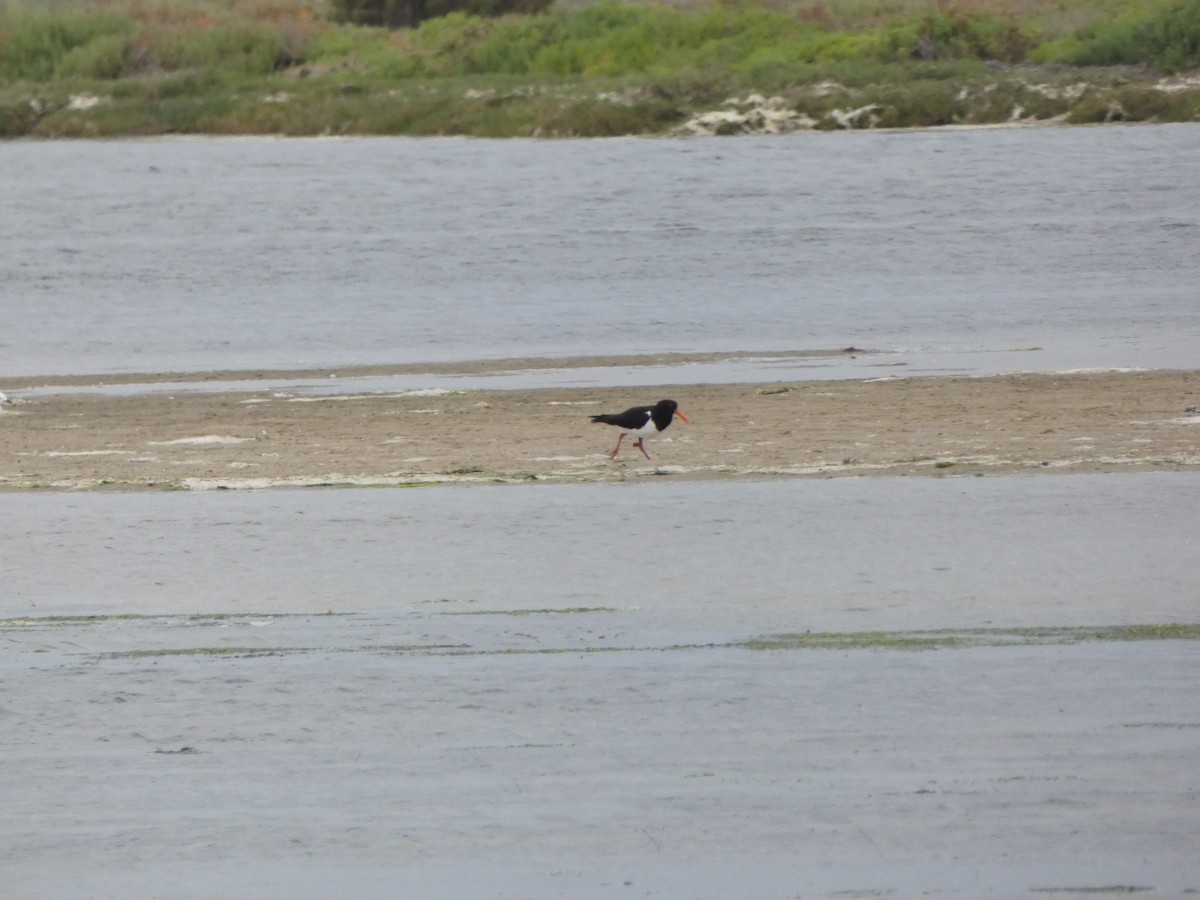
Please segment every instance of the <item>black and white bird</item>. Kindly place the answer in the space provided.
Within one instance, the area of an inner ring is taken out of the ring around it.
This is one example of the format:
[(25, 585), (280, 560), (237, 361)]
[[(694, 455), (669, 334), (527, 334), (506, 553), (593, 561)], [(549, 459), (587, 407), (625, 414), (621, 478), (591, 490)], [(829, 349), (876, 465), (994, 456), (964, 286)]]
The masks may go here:
[(673, 400), (665, 399), (652, 406), (638, 406), (616, 414), (599, 414), (591, 417), (592, 422), (612, 425), (622, 429), (616, 446), (610, 455), (610, 459), (615, 459), (619, 451), (623, 439), (628, 433), (637, 437), (636, 445), (649, 461), (650, 457), (643, 444), (644, 439), (659, 434), (667, 428), (677, 416), (686, 423), (690, 422), (678, 408), (678, 404)]

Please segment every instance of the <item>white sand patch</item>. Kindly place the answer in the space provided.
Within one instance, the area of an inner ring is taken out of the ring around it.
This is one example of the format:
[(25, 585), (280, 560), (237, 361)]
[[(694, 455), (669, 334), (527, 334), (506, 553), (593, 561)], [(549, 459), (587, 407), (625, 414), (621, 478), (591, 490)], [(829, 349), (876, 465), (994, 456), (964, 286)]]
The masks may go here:
[(1065, 375), (1090, 374), (1121, 373), (1128, 373), (1147, 372), (1152, 370), (1141, 367), (1087, 367), (1085, 368), (1079, 368), (1059, 370), (1056, 374)]
[(178, 445), (195, 446), (218, 445), (232, 445), (254, 440), (251, 438), (243, 438), (231, 436), (211, 435), (182, 438), (166, 441), (147, 441), (148, 446), (174, 446)]
[(85, 111), (93, 108), (102, 102), (102, 98), (94, 94), (88, 93), (80, 93), (82, 94), (71, 95), (68, 102), (67, 109), (74, 111)]
[(1175, 93), (1181, 91), (1188, 90), (1200, 87), (1200, 76), (1178, 76), (1171, 78), (1163, 78), (1154, 86), (1156, 90), (1166, 93)]
[(357, 400), (366, 399), (398, 399), (412, 397), (430, 397), (448, 395), (462, 392), (448, 389), (416, 389), (418, 390), (383, 392), (364, 392), (303, 397), (288, 396), (288, 402), (305, 403), (311, 402)]
[(201, 491), (216, 490), (261, 490), (277, 488), (330, 486), (365, 487), (378, 486), (442, 484), (465, 482), (497, 482), (509, 480), (516, 482), (521, 479), (500, 479), (486, 475), (473, 476), (429, 474), (396, 474), (385, 476), (349, 476), (333, 473), (323, 476), (299, 476), (283, 478), (185, 478), (180, 480), (180, 485), (189, 490)]
[(1200, 415), (1184, 417), (1175, 418), (1168, 420), (1171, 424), (1188, 425), (1193, 425), (1200, 424)]
[(1038, 463), (1028, 462), (1023, 464), (1030, 467), (1051, 468), (1069, 468), (1078, 466), (1093, 465), (1124, 466), (1141, 464), (1149, 462), (1179, 465), (1200, 465), (1200, 455), (1183, 453), (1178, 454), (1150, 455), (1138, 455), (1132, 454), (1123, 457), (1109, 456), (1091, 456), (1047, 461)]
[(40, 455), (53, 458), (74, 457), (104, 456), (115, 455), (132, 455), (133, 451), (117, 450), (86, 450), (84, 451), (46, 451)]
[(785, 99), (777, 96), (768, 98), (758, 94), (751, 94), (744, 98), (730, 97), (723, 103), (724, 108), (700, 113), (674, 131), (678, 134), (695, 135), (740, 134), (745, 133), (764, 134), (780, 134), (815, 128), (819, 121), (791, 108)]

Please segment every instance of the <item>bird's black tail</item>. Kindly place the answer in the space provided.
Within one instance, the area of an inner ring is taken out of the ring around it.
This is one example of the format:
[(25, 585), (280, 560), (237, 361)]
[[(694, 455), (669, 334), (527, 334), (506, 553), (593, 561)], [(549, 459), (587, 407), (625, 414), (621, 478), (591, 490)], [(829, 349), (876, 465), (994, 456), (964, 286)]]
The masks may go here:
[(599, 414), (591, 416), (592, 423), (617, 424), (612, 421), (615, 417), (613, 414)]

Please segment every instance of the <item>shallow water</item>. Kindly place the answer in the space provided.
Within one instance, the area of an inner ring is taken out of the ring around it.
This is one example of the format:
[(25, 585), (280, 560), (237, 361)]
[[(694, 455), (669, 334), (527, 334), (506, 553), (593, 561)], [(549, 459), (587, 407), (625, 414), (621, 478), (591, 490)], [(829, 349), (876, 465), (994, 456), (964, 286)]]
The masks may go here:
[[(72, 613), (361, 612), (432, 618), (460, 640), (475, 641), (491, 626), (442, 617), (440, 613), (611, 607), (592, 627), (634, 630), (644, 642), (728, 640), (774, 631), (1193, 621), (1197, 615), (1195, 510), (1200, 478), (1195, 472), (1120, 476), (1029, 476), (680, 483), (489, 487), (181, 493), (9, 494), (0, 527), (1, 616)], [(1007, 611), (1016, 597), (1024, 613), (1015, 623)]]
[[(380, 375), (332, 375), (322, 378), (285, 376), (254, 379), (179, 381), (146, 380), (115, 383), (52, 384), (22, 389), (20, 395), (26, 398), (70, 393), (121, 396), (156, 394), (232, 392), (280, 392), (311, 399), (382, 394), (437, 394), (457, 391), (627, 387), (711, 384), (741, 384), (933, 376), (981, 376), (1018, 372), (1069, 372), (1125, 370), (1126, 350), (1110, 348), (1103, 342), (1078, 342), (1071, 348), (1028, 348), (988, 351), (937, 349), (911, 349), (802, 358), (770, 357), (720, 359), (704, 362), (623, 366), (517, 367), (477, 372), (469, 365), (463, 373), (411, 373)], [(1157, 356), (1156, 368), (1189, 370), (1195, 362), (1193, 349), (1185, 342)]]
[[(773, 896), (1016, 896), (1149, 891), (1178, 897), (1195, 890), (1196, 680), (1200, 664), (1195, 640), (1020, 643), (927, 652), (849, 646), (834, 650), (753, 650), (728, 643), (781, 632), (1154, 624), (1197, 621), (1195, 509), (1200, 473), (629, 484), (246, 492), (0, 494), (0, 627), (7, 733), (0, 855), (11, 897), (33, 899), (86, 890), (100, 897), (317, 897), (470, 896), (484, 883), (498, 896), (605, 898)], [(37, 617), (84, 613), (106, 619), (37, 621)]]
[(1200, 168), (1192, 164), (1199, 125), (805, 135), (730, 140), (482, 141), (460, 140), (184, 140), (0, 143), (0, 190), (9, 227), (0, 230), (0, 376), (327, 366), (461, 359), (675, 351), (797, 349), (855, 346), (914, 353), (917, 367), (977, 371), (986, 353), (1042, 349), (1012, 356), (1015, 369), (1105, 366), (1191, 367), (1200, 343)]

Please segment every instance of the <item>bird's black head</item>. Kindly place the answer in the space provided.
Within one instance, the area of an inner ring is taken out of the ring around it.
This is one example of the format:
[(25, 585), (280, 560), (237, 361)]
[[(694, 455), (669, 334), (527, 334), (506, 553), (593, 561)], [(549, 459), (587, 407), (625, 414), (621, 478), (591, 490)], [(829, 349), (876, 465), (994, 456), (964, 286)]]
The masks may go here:
[(664, 430), (671, 422), (676, 415), (685, 422), (690, 422), (683, 413), (679, 411), (677, 402), (670, 399), (663, 399), (656, 404), (651, 413), (651, 418), (657, 427), (658, 431)]

